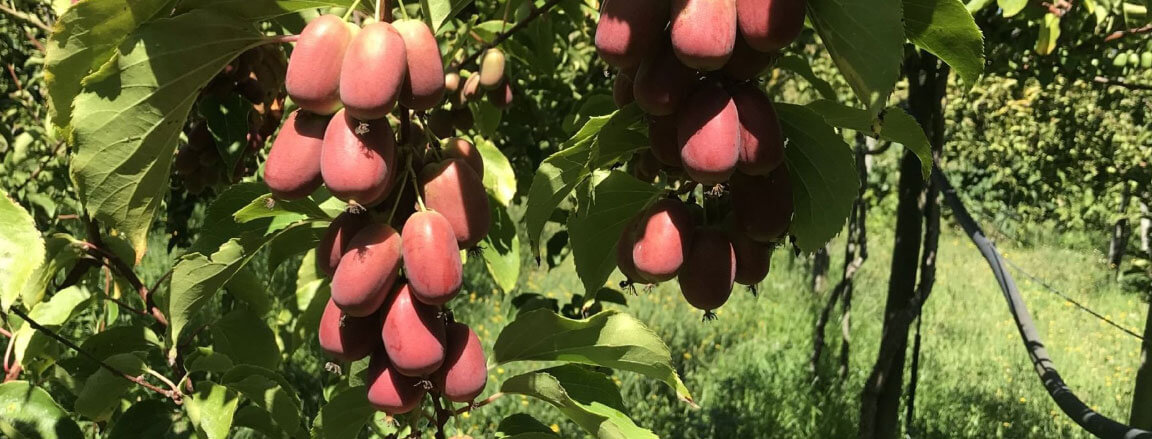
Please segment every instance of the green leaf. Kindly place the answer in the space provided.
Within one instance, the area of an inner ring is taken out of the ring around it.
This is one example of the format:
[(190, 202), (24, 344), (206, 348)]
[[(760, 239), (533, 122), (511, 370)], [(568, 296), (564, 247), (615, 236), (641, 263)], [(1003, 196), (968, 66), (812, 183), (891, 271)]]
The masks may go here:
[(984, 70), (983, 36), (974, 19), (960, 0), (903, 0), (905, 32), (909, 40), (919, 47), (932, 53), (951, 66), (960, 76), (968, 88), (974, 86)]
[(258, 406), (268, 413), (277, 426), (294, 437), (302, 436), (301, 413), (302, 403), (289, 383), (281, 376), (272, 370), (246, 365), (239, 365), (226, 373), (221, 379), (221, 384), (239, 392)]
[(45, 258), (45, 244), (32, 218), (22, 207), (6, 196), (0, 196), (0, 307), (5, 313), (14, 304), (26, 287), (37, 280), (33, 275)]
[(163, 438), (168, 433), (173, 421), (172, 412), (163, 401), (155, 399), (139, 401), (125, 411), (111, 429), (109, 439)]
[(359, 433), (372, 418), (376, 411), (367, 400), (367, 389), (361, 385), (345, 389), (333, 395), (328, 403), (322, 407), (311, 430), (311, 439), (355, 439)]
[(589, 433), (600, 439), (659, 438), (652, 431), (637, 426), (622, 410), (619, 392), (615, 385), (608, 376), (572, 364), (525, 374), (510, 378), (501, 385), (501, 392), (519, 394), (535, 397), (554, 406)]
[(811, 0), (808, 4), (808, 15), (836, 65), (861, 102), (875, 114), (883, 108), (897, 81), (901, 75), (900, 68), (903, 56), (904, 35), (900, 0)]
[(189, 250), (189, 253), (202, 253), (207, 254), (217, 251), (227, 241), (248, 232), (259, 232), (267, 230), (272, 222), (268, 219), (251, 221), (244, 223), (237, 222), (234, 216), (236, 212), (248, 206), (261, 197), (268, 193), (267, 186), (262, 183), (249, 182), (233, 185), (218, 196), (207, 209), (200, 235)]
[(199, 347), (187, 354), (185, 362), (185, 368), (188, 373), (200, 371), (219, 373), (225, 373), (233, 368), (234, 364), (228, 356), (222, 353), (215, 352), (212, 348)]
[[(115, 409), (119, 407), (122, 395), (137, 385), (118, 374), (114, 374), (106, 369), (101, 368), (86, 379), (84, 385), (75, 402), (75, 411), (79, 414), (98, 422), (108, 421)], [(136, 355), (131, 353), (112, 355), (104, 360), (109, 365), (132, 376), (138, 376), (144, 373), (144, 361)]]
[[(194, 316), (214, 297), (216, 292), (230, 280), (236, 272), (245, 266), (262, 247), (293, 229), (308, 223), (298, 223), (265, 236), (259, 233), (249, 232), (237, 238), (228, 241), (209, 257), (199, 253), (190, 254), (182, 258), (174, 268), (171, 283), (171, 295), (169, 307), (173, 345), (178, 345), (182, 341), (181, 334)], [(174, 349), (169, 355), (174, 355)]]
[(778, 59), (776, 63), (776, 67), (791, 71), (803, 78), (810, 83), (821, 96), (822, 98), (835, 101), (837, 97), (834, 89), (828, 82), (816, 75), (812, 69), (808, 59), (795, 55), (787, 55)]
[(1062, 18), (1056, 14), (1048, 13), (1045, 14), (1040, 27), (1035, 46), (1036, 52), (1040, 55), (1048, 55), (1054, 52), (1061, 33), (1060, 23)]
[(520, 252), (520, 243), (515, 221), (511, 218), (508, 209), (499, 204), (490, 194), (491, 227), (481, 246), (486, 267), (499, 287), (505, 292), (513, 292), (519, 278), (521, 265)]
[(851, 206), (858, 194), (859, 182), (853, 151), (819, 114), (805, 107), (786, 104), (777, 104), (776, 108), (788, 146), (784, 152), (792, 186), (795, 211), (790, 231), (795, 237), (797, 246), (803, 251), (815, 251), (840, 232), (851, 210)]
[(234, 15), (253, 21), (263, 21), (302, 10), (335, 7), (349, 7), (353, 4), (353, 0), (276, 0), (272, 1), (264, 0), (260, 1), (244, 0), (183, 0), (177, 9), (178, 13), (193, 9), (204, 8), (216, 10), (227, 14)]
[[(63, 233), (58, 233), (49, 238), (45, 244), (46, 257), (43, 263), (36, 268), (30, 280), (24, 287), (21, 298), (25, 306), (32, 307), (39, 303), (43, 298), (59, 271), (72, 268), (84, 254), (83, 243), (70, 235)], [(10, 242), (6, 237), (4, 242)]]
[[(234, 427), (252, 429), (263, 434), (257, 437), (277, 438), (284, 438), (291, 437), (278, 426), (267, 411), (256, 405), (244, 405), (239, 408), (234, 417)], [(249, 436), (243, 436), (237, 435), (237, 437), (251, 437)]]
[[(531, 184), (525, 216), (528, 234), (534, 253), (539, 253), (540, 238), (546, 223), (556, 208), (575, 188), (578, 184), (590, 175), (593, 168), (607, 164), (620, 158), (620, 154), (628, 154), (636, 148), (626, 140), (635, 138), (620, 132), (635, 125), (641, 116), (636, 109), (625, 111), (618, 111), (606, 116), (591, 117), (576, 134), (562, 145), (560, 151), (545, 159), (537, 171)], [(605, 136), (607, 146), (604, 152), (598, 152), (602, 130), (613, 134)]]
[[(56, 329), (69, 321), (82, 310), (84, 305), (88, 304), (91, 297), (87, 290), (77, 286), (73, 286), (58, 292), (47, 301), (39, 304), (32, 308), (28, 315), (33, 320), (48, 329)], [(24, 324), (13, 334), (12, 343), (14, 343), (13, 353), (17, 364), (26, 365), (24, 361), (26, 357), (33, 357), (37, 355), (53, 340), (46, 335), (34, 329), (28, 324)]]
[(84, 435), (77, 424), (66, 411), (61, 408), (46, 391), (25, 381), (11, 381), (0, 385), (0, 432), (6, 437), (14, 439), (83, 439)]
[(241, 158), (248, 148), (248, 140), (250, 113), (254, 112), (251, 102), (239, 93), (218, 97), (210, 94), (200, 97), (196, 106), (215, 142), (216, 149), (223, 161), (224, 169), (236, 169), (236, 163)]
[(269, 193), (254, 199), (251, 203), (235, 212), (233, 217), (237, 224), (242, 224), (265, 218), (282, 218), (288, 221), (296, 221), (307, 218), (328, 221), (332, 220), (315, 202), (308, 198), (297, 200), (278, 200)]
[(451, 19), (473, 1), (471, 0), (420, 0), (420, 4), (423, 16), (426, 22), (435, 34), (438, 32), (444, 23)]
[(273, 307), (273, 300), (268, 290), (252, 270), (251, 268), (246, 266), (237, 271), (226, 283), (224, 287), (232, 296), (245, 304), (247, 308), (257, 315), (262, 316), (266, 315)]
[(902, 144), (917, 156), (921, 163), (922, 176), (926, 179), (930, 176), (933, 162), (929, 140), (915, 119), (899, 107), (889, 107), (875, 123), (869, 111), (849, 107), (828, 100), (819, 100), (805, 106), (822, 116), (826, 122), (832, 126), (854, 130), (866, 135)]
[(520, 413), (503, 418), (497, 428), (496, 439), (550, 439), (559, 437), (548, 427), (528, 414)]
[(1014, 16), (1024, 10), (1027, 5), (1027, 0), (996, 0), (997, 4), (1002, 11), (1002, 14), (1005, 18)]
[[(135, 353), (146, 354), (163, 349), (163, 343), (151, 329), (143, 326), (121, 326), (110, 328), (87, 337), (80, 345), (81, 349), (102, 360), (120, 354)], [(98, 370), (99, 366), (86, 358), (82, 358), (78, 368), (74, 375), (81, 379), (86, 378)]]
[(185, 401), (186, 410), (201, 437), (205, 439), (226, 439), (232, 426), (234, 415), (240, 400), (236, 392), (221, 385), (206, 381), (197, 382), (196, 392)]
[(263, 36), (249, 24), (228, 16), (198, 10), (176, 17), (156, 20), (142, 26), (117, 49), (116, 56), (85, 80), (83, 90), (75, 99), (73, 127), (76, 152), (71, 164), (71, 172), (82, 202), (93, 218), (125, 234), (139, 258), (143, 256), (147, 243), (146, 236), (168, 187), (169, 173), (180, 130), (201, 88), (238, 54), (262, 41)]
[(510, 205), (516, 193), (517, 183), (514, 171), (507, 157), (490, 140), (483, 138), (475, 138), (475, 145), (482, 157), (484, 164), (484, 171), (483, 182), (487, 191), (495, 201), (504, 206)]
[(83, 80), (112, 57), (117, 46), (134, 30), (144, 22), (163, 12), (165, 6), (171, 4), (172, 0), (142, 0), (129, 3), (106, 1), (80, 2), (69, 8), (56, 22), (46, 45), (45, 66), (45, 80), (48, 91), (52, 121), (58, 127), (67, 127), (71, 122), (73, 101), (80, 92)]
[(231, 360), (238, 364), (248, 364), (274, 370), (280, 365), (281, 356), (273, 332), (260, 316), (244, 308), (237, 308), (211, 325), (214, 351), (227, 355)]
[(617, 241), (627, 223), (642, 210), (657, 199), (662, 192), (659, 187), (643, 182), (624, 172), (612, 171), (608, 176), (594, 186), (590, 198), (581, 203), (582, 209), (569, 217), (568, 228), (575, 267), (587, 294), (593, 294), (603, 286), (616, 267), (615, 252)]
[(293, 228), (284, 232), (281, 237), (269, 243), (267, 255), (268, 268), (273, 271), (284, 262), (298, 255), (306, 253), (316, 248), (329, 227), (327, 222), (314, 222), (309, 225)]
[(521, 313), (517, 318), (502, 330), (493, 348), (494, 361), (499, 364), (521, 361), (559, 361), (595, 365), (634, 372), (662, 381), (675, 390), (679, 398), (692, 404), (692, 397), (671, 364), (671, 354), (667, 347), (657, 335), (632, 316), (614, 311), (604, 311), (586, 319), (576, 320), (565, 318), (547, 309), (538, 309), (533, 311)]

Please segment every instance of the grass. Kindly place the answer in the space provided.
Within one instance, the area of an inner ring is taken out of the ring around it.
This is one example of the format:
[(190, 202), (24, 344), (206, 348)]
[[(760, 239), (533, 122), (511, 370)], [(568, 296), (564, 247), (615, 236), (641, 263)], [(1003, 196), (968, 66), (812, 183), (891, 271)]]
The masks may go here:
[[(851, 369), (845, 381), (831, 380), (840, 337), (839, 319), (835, 313), (828, 329), (829, 346), (819, 372), (825, 378), (815, 385), (808, 367), (814, 321), (828, 291), (812, 292), (808, 287), (806, 262), (782, 251), (775, 254), (773, 271), (756, 298), (741, 288), (718, 313), (719, 321), (701, 322), (702, 313), (684, 303), (673, 281), (631, 298), (626, 309), (651, 326), (669, 345), (676, 366), (701, 407), (697, 411), (677, 402), (668, 387), (625, 371), (616, 377), (634, 420), (665, 438), (839, 438), (855, 436), (860, 389), (875, 359), (890, 264), (891, 227), (872, 223), (871, 256), (859, 273), (853, 306)], [(919, 390), (911, 435), (918, 438), (1089, 438), (1053, 404), (1035, 375), (1001, 295), (984, 259), (958, 230), (947, 228), (941, 241), (937, 287), (924, 310)], [(1140, 348), (1139, 341), (1080, 311), (1019, 273), (1014, 274), (1058, 369), (1072, 389), (1093, 408), (1114, 419), (1126, 420)], [(1062, 249), (1053, 245), (1018, 246), (1008, 241), (999, 243), (1006, 256), (1022, 268), (1124, 326), (1139, 332), (1147, 309), (1138, 297), (1120, 291), (1099, 252)], [(549, 407), (517, 397), (506, 398), (460, 421), (461, 430), (475, 437), (487, 437), (502, 417), (517, 412), (532, 413), (566, 437), (582, 437), (577, 425), (565, 421)], [(510, 296), (475, 294), (455, 308), (489, 344), (511, 317)], [(537, 292), (564, 301), (581, 287), (569, 263), (552, 270), (528, 268), (521, 282), (521, 292)], [(839, 278), (841, 242), (834, 242), (832, 279)], [(506, 378), (516, 371), (493, 369), (490, 384)]]

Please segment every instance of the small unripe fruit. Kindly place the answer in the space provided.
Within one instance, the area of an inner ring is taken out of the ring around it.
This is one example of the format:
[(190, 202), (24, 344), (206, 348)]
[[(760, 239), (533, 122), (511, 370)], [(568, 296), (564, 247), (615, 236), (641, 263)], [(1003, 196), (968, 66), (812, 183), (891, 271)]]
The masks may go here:
[(680, 154), (684, 169), (693, 180), (706, 185), (718, 184), (727, 181), (734, 171), (738, 160), (741, 146), (741, 136), (739, 118), (734, 101), (724, 88), (717, 84), (709, 84), (694, 93), (688, 100), (678, 115), (678, 139), (680, 146)]
[(381, 334), (386, 352), (395, 370), (404, 375), (416, 377), (429, 375), (439, 369), (445, 358), (445, 325), (438, 308), (413, 300), (408, 284), (400, 284), (392, 293), (387, 305)]
[(633, 92), (635, 101), (640, 108), (650, 115), (661, 116), (671, 115), (677, 110), (690, 91), (696, 79), (694, 72), (686, 67), (675, 57), (670, 49), (665, 48), (644, 59), (637, 72), (633, 85)]
[(332, 299), (347, 314), (358, 317), (369, 315), (380, 309), (397, 278), (401, 263), (401, 250), (400, 235), (390, 225), (375, 223), (364, 227), (349, 241), (348, 248), (337, 267), (331, 283)]
[(474, 124), (474, 117), (470, 109), (466, 107), (452, 109), (452, 121), (455, 128), (459, 131), (465, 132), (473, 128)]
[(479, 79), (479, 84), (486, 89), (492, 89), (504, 82), (504, 78), (506, 65), (506, 60), (503, 51), (498, 48), (490, 48), (482, 56), (480, 64)]
[(353, 201), (366, 205), (383, 198), (395, 168), (395, 141), (392, 129), (384, 118), (365, 122), (356, 121), (342, 109), (331, 120), (325, 133), (321, 158), (321, 171), (325, 185), (334, 196), (344, 201)]
[(490, 228), (490, 214), (488, 200), (482, 180), (465, 161), (458, 159), (448, 159), (439, 163), (427, 165), (420, 174), (421, 188), (427, 207), (437, 212), (447, 219), (451, 226), (460, 248), (471, 248), (481, 241), (487, 234)]
[(682, 294), (690, 305), (702, 310), (711, 311), (723, 305), (730, 297), (734, 282), (736, 269), (736, 256), (730, 240), (724, 232), (711, 228), (702, 228), (695, 232), (692, 245), (678, 278)]
[(348, 47), (344, 57), (340, 80), (340, 98), (350, 116), (359, 120), (372, 120), (384, 118), (395, 106), (406, 78), (407, 56), (403, 38), (392, 25), (382, 22), (368, 24), (357, 34)]
[(352, 238), (363, 228), (371, 223), (371, 217), (367, 214), (356, 214), (349, 212), (343, 212), (331, 222), (325, 235), (321, 240), (316, 251), (316, 263), (323, 272), (329, 276), (333, 275), (341, 260)]
[(445, 73), (444, 79), (445, 92), (450, 95), (458, 92), (460, 87), (462, 83), (459, 73), (455, 71)]
[(736, 87), (733, 96), (740, 122), (741, 143), (737, 168), (740, 172), (751, 175), (765, 175), (773, 171), (784, 162), (784, 140), (777, 116), (770, 98), (754, 85), (748, 84)]
[(463, 138), (458, 137), (454, 137), (447, 140), (443, 149), (444, 157), (462, 159), (482, 180), (484, 175), (484, 163), (483, 158), (474, 144)]
[(753, 240), (764, 243), (778, 242), (789, 230), (794, 209), (791, 184), (786, 166), (780, 166), (767, 176), (750, 176), (740, 173), (734, 175), (731, 184), (732, 207), (734, 215), (736, 228)]
[(773, 249), (772, 245), (757, 242), (738, 232), (729, 233), (736, 259), (736, 267), (735, 282), (744, 285), (753, 286), (764, 280), (770, 270), (770, 266)]
[(687, 66), (699, 70), (709, 71), (721, 69), (731, 56), (737, 36), (737, 13), (735, 0), (673, 0), (671, 31), (672, 46), (677, 58)]
[(674, 116), (652, 116), (649, 122), (649, 137), (652, 153), (659, 162), (666, 166), (677, 168), (683, 167), (683, 163), (680, 156), (680, 149), (677, 131), (677, 118)]
[(264, 178), (273, 195), (280, 199), (289, 200), (305, 198), (318, 188), (323, 182), (320, 170), (320, 160), (324, 136), (328, 123), (328, 119), (297, 110), (287, 117), (271, 148), (264, 169)]
[(779, 56), (779, 52), (761, 52), (752, 48), (745, 42), (743, 38), (737, 38), (734, 48), (732, 56), (723, 68), (724, 75), (734, 80), (745, 81), (757, 78), (773, 65)]
[(511, 106), (514, 98), (513, 88), (510, 81), (504, 81), (502, 84), (487, 92), (487, 97), (489, 102), (499, 109), (506, 109)]
[(392, 25), (402, 38), (405, 46), (407, 72), (402, 88), (400, 101), (406, 107), (419, 111), (430, 109), (439, 103), (445, 92), (445, 75), (439, 46), (432, 32), (423, 21), (411, 19), (396, 20)]
[(333, 15), (323, 15), (311, 21), (302, 31), (289, 60), (284, 84), (288, 94), (299, 107), (308, 111), (319, 114), (332, 114), (340, 108), (340, 87), (342, 62), (348, 46), (353, 38), (353, 32), (340, 17)]
[(465, 80), (463, 85), (460, 90), (459, 95), (459, 104), (463, 105), (477, 98), (481, 90), (480, 87), (480, 76), (478, 73), (474, 73)]
[(446, 341), (448, 351), (443, 365), (433, 376), (434, 385), (442, 392), (445, 397), (454, 402), (471, 402), (484, 390), (487, 380), (487, 365), (484, 350), (477, 335), (468, 327), (462, 323), (454, 322), (448, 325)]
[(444, 216), (434, 211), (422, 211), (412, 215), (405, 224), (402, 233), (402, 249), (405, 268), (405, 274), (414, 295), (421, 302), (432, 305), (441, 305), (452, 299), (459, 291), (462, 284), (462, 263), (458, 245), (450, 223)]
[(690, 213), (683, 202), (677, 199), (666, 198), (658, 201), (643, 212), (636, 223), (635, 238), (632, 253), (632, 257), (638, 273), (643, 277), (654, 282), (661, 282), (673, 279), (684, 263), (686, 254), (692, 243), (693, 223)]
[(636, 67), (647, 56), (656, 50), (661, 41), (665, 26), (669, 19), (669, 0), (606, 0), (601, 7), (601, 12), (595, 35), (595, 44), (599, 55), (609, 64), (618, 68)]
[(753, 48), (762, 52), (776, 51), (785, 47), (795, 40), (803, 29), (807, 0), (735, 0), (739, 28), (743, 38)]
[(319, 343), (325, 354), (336, 360), (344, 362), (353, 362), (366, 357), (383, 346), (378, 335), (381, 325), (380, 315), (374, 314), (364, 317), (353, 317), (346, 314), (331, 300), (329, 300), (322, 315), (318, 333)]
[(373, 407), (390, 415), (396, 415), (410, 412), (420, 406), (426, 391), (418, 378), (409, 377), (398, 373), (390, 363), (386, 352), (381, 349), (372, 354), (372, 358), (369, 365), (367, 378), (368, 390), (367, 399)]

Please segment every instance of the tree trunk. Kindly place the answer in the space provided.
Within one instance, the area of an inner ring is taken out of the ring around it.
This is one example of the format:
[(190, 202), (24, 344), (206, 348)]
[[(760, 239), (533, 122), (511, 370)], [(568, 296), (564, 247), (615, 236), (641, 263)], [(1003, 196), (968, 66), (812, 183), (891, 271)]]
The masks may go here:
[(827, 277), (831, 261), (828, 249), (828, 243), (813, 255), (812, 264), (813, 262), (810, 283), (813, 292), (818, 292), (824, 289), (827, 282)]
[[(926, 198), (927, 185), (922, 177), (919, 158), (907, 150), (901, 162), (895, 239), (881, 342), (876, 362), (862, 392), (859, 439), (896, 439), (900, 434), (899, 411), (903, 386), (902, 380), (910, 326), (918, 312), (920, 304), (927, 296), (918, 294), (917, 279), (926, 209), (930, 213), (936, 202), (935, 198)], [(936, 151), (942, 147), (942, 106), (948, 71), (934, 55), (909, 49), (905, 58), (906, 74), (910, 81), (909, 102), (912, 114), (925, 130)], [(924, 257), (934, 259), (934, 249), (926, 249), (933, 253)], [(919, 291), (925, 295), (930, 292), (930, 276), (927, 291)]]
[(1152, 304), (1150, 304), (1143, 336), (1146, 343), (1142, 345), (1141, 354), (1141, 362), (1137, 371), (1130, 415), (1129, 424), (1133, 427), (1146, 430), (1152, 430), (1152, 365), (1149, 360), (1148, 340), (1152, 340)]

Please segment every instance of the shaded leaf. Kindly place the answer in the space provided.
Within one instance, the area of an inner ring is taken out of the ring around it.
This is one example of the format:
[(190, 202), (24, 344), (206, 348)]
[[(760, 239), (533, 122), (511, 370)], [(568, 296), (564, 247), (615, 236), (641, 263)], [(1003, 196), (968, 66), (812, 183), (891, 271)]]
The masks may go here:
[(172, 412), (161, 400), (143, 400), (133, 405), (120, 416), (119, 420), (111, 429), (109, 439), (163, 438), (173, 424)]
[(13, 439), (83, 439), (84, 435), (75, 421), (71, 419), (70, 415), (57, 404), (48, 392), (25, 381), (11, 381), (0, 385), (0, 434)]
[(491, 227), (481, 244), (483, 256), (487, 269), (500, 288), (505, 292), (511, 292), (516, 286), (520, 273), (520, 243), (516, 228), (516, 224), (509, 214), (508, 209), (499, 204), (490, 194)]
[(643, 209), (657, 199), (661, 192), (659, 187), (643, 182), (624, 172), (612, 171), (608, 176), (594, 186), (591, 195), (585, 202), (581, 202), (582, 208), (568, 219), (568, 228), (575, 269), (583, 284), (586, 293), (593, 294), (601, 288), (616, 267), (615, 248), (620, 235), (627, 223)]
[(311, 435), (313, 439), (355, 439), (359, 433), (372, 418), (376, 411), (369, 403), (367, 399), (367, 389), (362, 386), (348, 388), (333, 395), (327, 404), (322, 407), (311, 429)]
[(178, 8), (178, 12), (201, 8), (208, 8), (254, 21), (262, 21), (299, 11), (309, 9), (336, 7), (349, 7), (353, 4), (353, 0), (277, 0), (271, 1), (265, 0), (261, 1), (243, 0), (182, 0)]
[[(76, 400), (74, 410), (79, 414), (98, 422), (107, 421), (115, 409), (119, 407), (122, 395), (137, 385), (118, 374), (114, 374), (105, 368), (101, 368), (86, 379), (83, 387)], [(135, 354), (126, 353), (111, 356), (103, 360), (109, 365), (132, 376), (140, 376), (144, 371), (144, 361)]]
[[(57, 329), (81, 311), (83, 307), (89, 303), (91, 296), (87, 290), (77, 286), (73, 286), (58, 292), (47, 301), (41, 303), (31, 309), (28, 316), (42, 326), (51, 330)], [(50, 337), (34, 329), (28, 324), (24, 324), (13, 334), (12, 343), (14, 343), (13, 353), (16, 363), (26, 365), (25, 358), (38, 355), (49, 343), (54, 342)]]
[(778, 59), (776, 63), (776, 67), (791, 71), (808, 81), (815, 89), (820, 94), (822, 98), (835, 101), (837, 97), (834, 89), (829, 83), (815, 74), (810, 65), (808, 59), (795, 55), (787, 55)]
[(589, 433), (601, 439), (650, 438), (654, 439), (658, 437), (650, 431), (637, 426), (620, 408), (620, 394), (614, 383), (605, 375), (573, 365), (568, 365), (524, 374), (510, 378), (501, 385), (501, 392), (528, 395), (544, 401), (554, 406)]
[(559, 438), (549, 427), (527, 414), (519, 413), (503, 418), (497, 428), (496, 437), (499, 439), (509, 439), (514, 438), (518, 439), (541, 438)]
[[(40, 266), (35, 269), (28, 283), (26, 283), (20, 297), (26, 307), (33, 307), (41, 301), (58, 273), (63, 270), (72, 268), (84, 254), (83, 243), (70, 235), (63, 233), (58, 233), (49, 238), (44, 245), (46, 258)], [(5, 243), (12, 242), (5, 237)], [(18, 262), (12, 265), (19, 266)], [(11, 266), (0, 269), (5, 270)], [(0, 259), (4, 258), (0, 254)], [(5, 264), (1, 260), (0, 264)]]
[(281, 376), (274, 371), (254, 366), (244, 365), (238, 365), (223, 376), (220, 381), (223, 385), (239, 392), (267, 412), (273, 422), (281, 429), (295, 437), (302, 435), (301, 416), (302, 403), (289, 383)]
[(824, 118), (825, 122), (833, 126), (857, 131), (866, 135), (902, 144), (911, 151), (920, 159), (922, 175), (926, 180), (930, 175), (933, 163), (930, 141), (915, 119), (899, 107), (889, 107), (883, 114), (881, 119), (874, 123), (872, 116), (868, 111), (849, 107), (828, 100), (820, 100), (807, 104), (807, 108), (814, 111)]
[(856, 171), (854, 154), (850, 148), (818, 113), (801, 106), (778, 103), (776, 107), (788, 145), (784, 153), (793, 191), (795, 211), (790, 231), (796, 240), (796, 245), (803, 251), (811, 252), (820, 248), (842, 230), (858, 192), (859, 178)]
[[(211, 325), (214, 351), (227, 355), (232, 361), (238, 364), (248, 364), (274, 370), (279, 366), (281, 358), (274, 334), (261, 317), (244, 308), (237, 308)], [(228, 384), (222, 380), (221, 384)]]
[(247, 205), (234, 213), (233, 217), (238, 224), (244, 224), (259, 219), (280, 217), (290, 222), (306, 219), (312, 219), (329, 221), (332, 219), (313, 201), (309, 198), (294, 200), (278, 200), (270, 194), (265, 194), (253, 200)]

